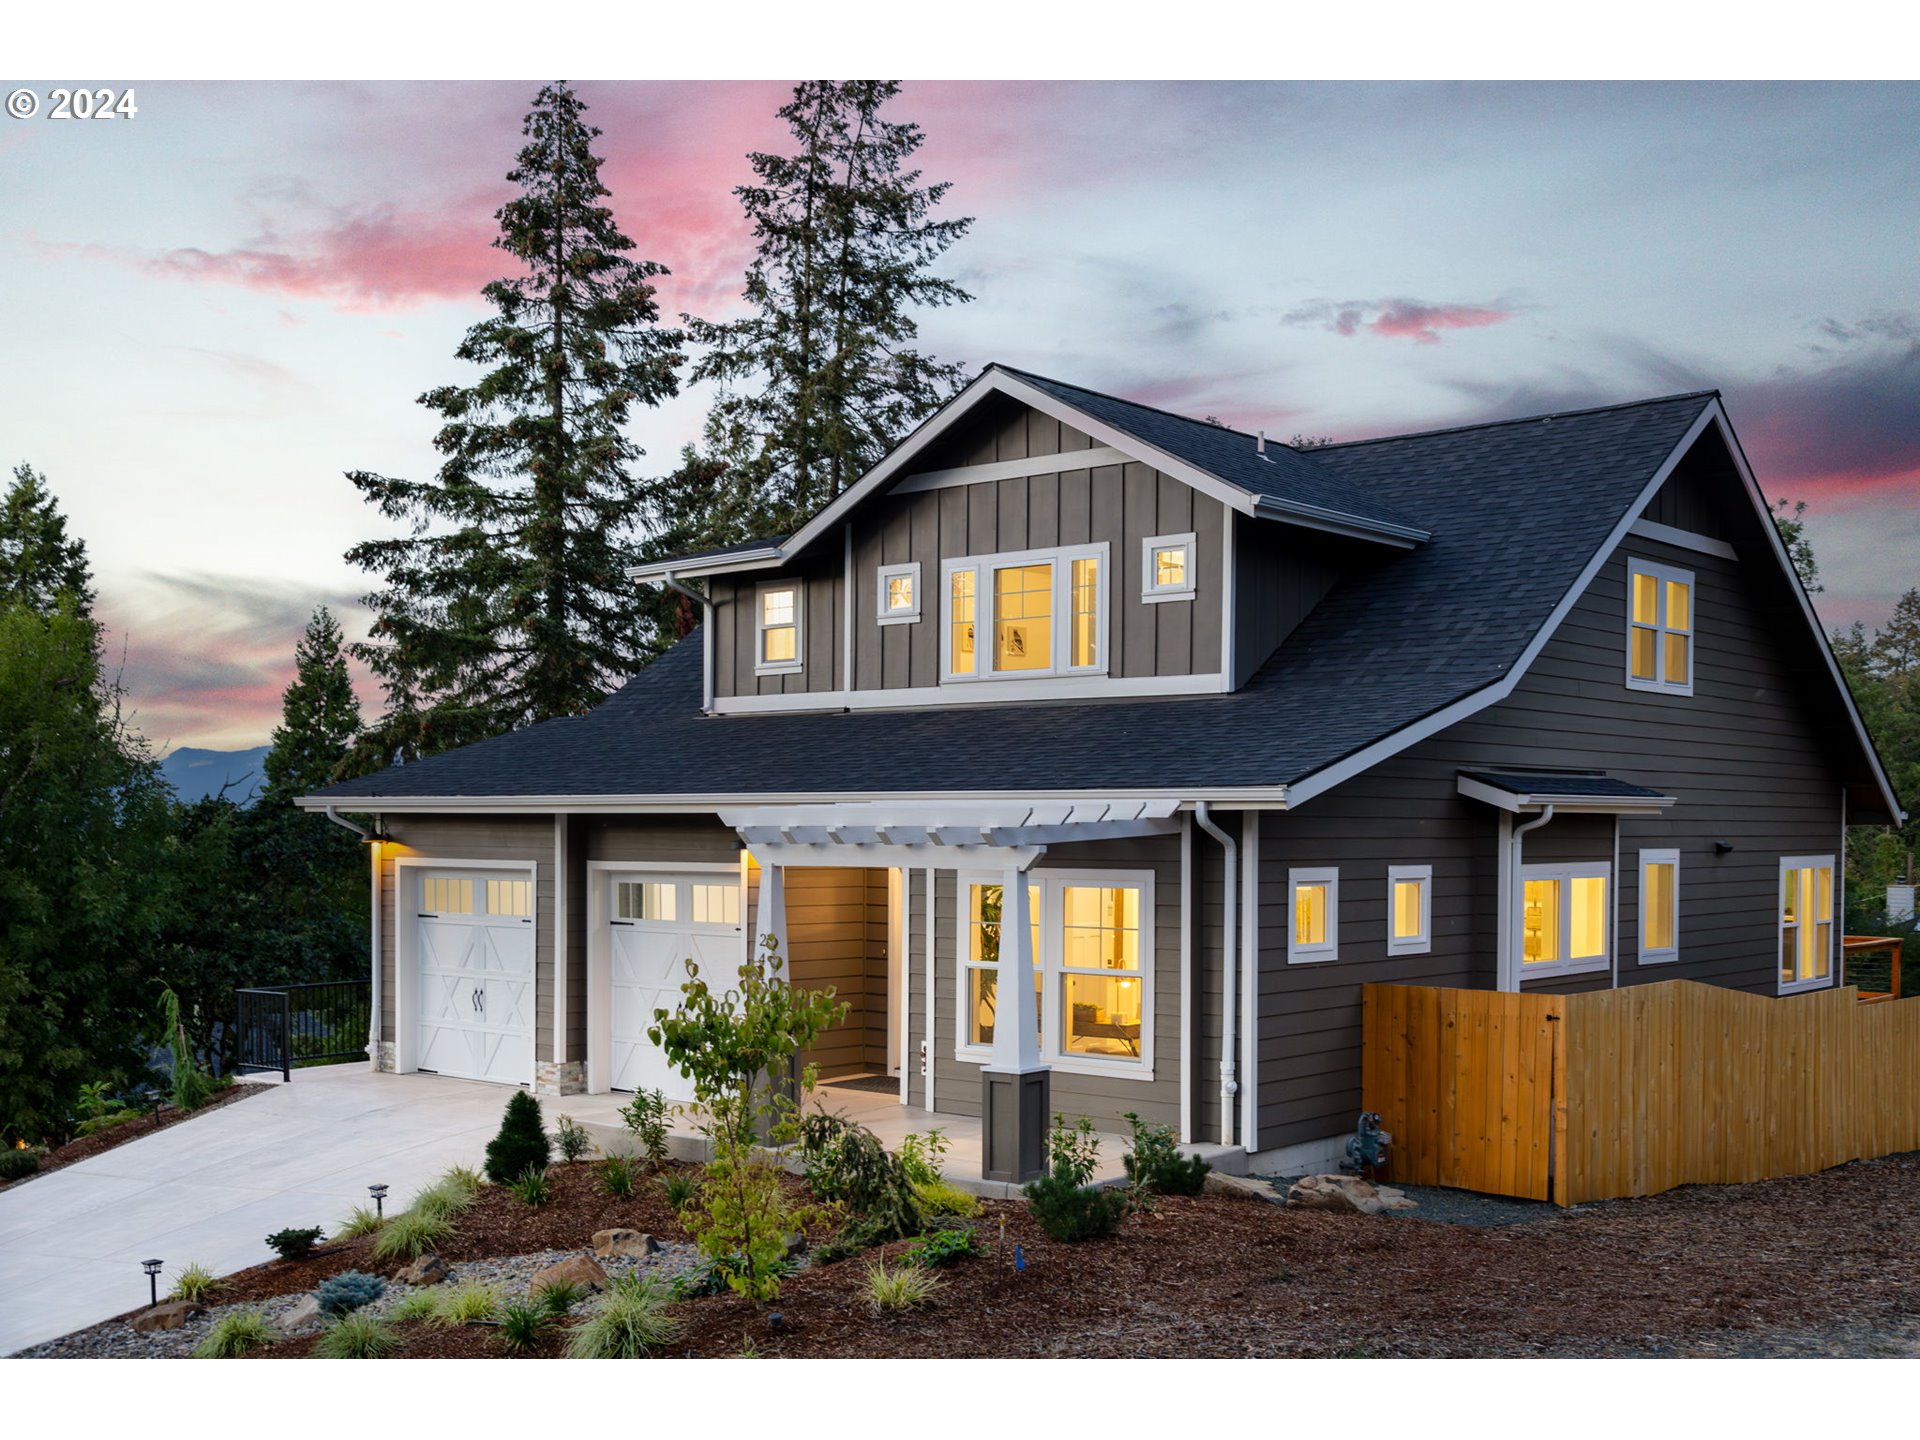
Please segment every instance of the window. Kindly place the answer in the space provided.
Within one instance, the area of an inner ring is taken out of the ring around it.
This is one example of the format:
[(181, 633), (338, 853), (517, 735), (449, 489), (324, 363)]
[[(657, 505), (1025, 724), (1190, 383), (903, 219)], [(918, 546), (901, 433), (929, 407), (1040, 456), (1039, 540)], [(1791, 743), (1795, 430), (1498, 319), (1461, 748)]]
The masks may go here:
[(1288, 963), (1302, 963), (1337, 959), (1338, 939), (1338, 869), (1289, 869), (1289, 902)]
[(422, 911), (429, 914), (467, 914), (473, 911), (473, 882), (469, 879), (429, 875), (422, 879)]
[(691, 886), (692, 918), (694, 924), (736, 926), (740, 924), (740, 888), (737, 883), (730, 881), (723, 883), (696, 883)]
[(1106, 668), (1106, 544), (953, 560), (945, 563), (944, 675), (947, 680), (1023, 678), (1104, 672)]
[(1387, 950), (1388, 955), (1408, 955), (1428, 953), (1431, 948), (1431, 910), (1432, 866), (1391, 866), (1388, 871), (1389, 924)]
[[(1034, 872), (1029, 888), (1040, 1048), (1043, 1059), (1061, 1069), (1146, 1074), (1151, 1057), (1152, 877), (1131, 872)], [(991, 1058), (1000, 949), (1001, 883), (987, 879), (962, 877), (963, 918), (960, 950), (958, 1046), (964, 1057), (984, 1062)]]
[(532, 882), (528, 880), (504, 880), (488, 879), (485, 884), (487, 914), (498, 916), (527, 917), (532, 915)]
[(1193, 600), (1196, 592), (1195, 534), (1152, 537), (1143, 540), (1142, 579), (1142, 600), (1148, 602)]
[(1586, 865), (1535, 865), (1522, 867), (1521, 953), (1523, 979), (1607, 969), (1610, 965), (1608, 909), (1609, 865), (1601, 863)]
[(1641, 964), (1667, 963), (1678, 959), (1678, 905), (1677, 884), (1679, 852), (1673, 849), (1640, 850), (1640, 928), (1639, 959)]
[(1637, 559), (1629, 560), (1629, 608), (1627, 642), (1627, 687), (1689, 696), (1693, 689), (1693, 573)]
[(616, 895), (615, 915), (617, 919), (657, 922), (674, 922), (677, 917), (677, 886), (670, 882), (618, 882), (615, 887)]
[(917, 622), (920, 618), (920, 565), (916, 562), (881, 566), (878, 572), (878, 622), (883, 625)]
[(761, 586), (757, 592), (756, 657), (755, 670), (757, 674), (798, 673), (802, 668), (801, 604), (800, 589), (796, 583)]
[(1781, 861), (1780, 988), (1782, 993), (1820, 987), (1831, 983), (1833, 972), (1833, 916), (1834, 856), (1786, 857)]

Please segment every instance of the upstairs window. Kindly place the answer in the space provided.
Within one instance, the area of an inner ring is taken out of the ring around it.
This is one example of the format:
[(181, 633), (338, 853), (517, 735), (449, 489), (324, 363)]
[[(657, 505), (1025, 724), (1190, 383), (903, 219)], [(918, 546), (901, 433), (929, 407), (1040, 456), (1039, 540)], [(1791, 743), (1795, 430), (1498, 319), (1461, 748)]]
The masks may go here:
[(1632, 558), (1629, 562), (1627, 649), (1627, 684), (1629, 688), (1685, 695), (1693, 693), (1693, 610), (1694, 576), (1691, 572)]
[(755, 670), (757, 674), (798, 673), (802, 668), (801, 597), (797, 582), (762, 585), (757, 592), (756, 655)]
[(919, 567), (917, 562), (881, 566), (878, 572), (878, 622), (883, 625), (917, 622), (921, 617)]
[(1781, 863), (1780, 984), (1781, 993), (1823, 987), (1832, 982), (1833, 951), (1834, 856), (1784, 857)]
[(951, 681), (1098, 674), (1106, 670), (1106, 546), (1102, 544), (946, 561), (944, 591), (944, 677)]
[(1142, 600), (1150, 603), (1192, 600), (1196, 592), (1195, 534), (1150, 537), (1143, 541), (1142, 564)]

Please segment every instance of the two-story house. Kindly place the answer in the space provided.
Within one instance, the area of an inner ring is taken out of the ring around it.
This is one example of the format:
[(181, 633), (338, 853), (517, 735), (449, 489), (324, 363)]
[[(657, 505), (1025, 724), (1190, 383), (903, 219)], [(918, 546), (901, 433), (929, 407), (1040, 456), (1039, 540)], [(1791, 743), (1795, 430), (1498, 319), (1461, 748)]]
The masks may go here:
[(1715, 393), (1301, 450), (995, 365), (792, 537), (638, 568), (633, 580), (681, 590), (702, 612), (697, 631), (595, 710), (350, 782), (300, 803), (377, 816), (373, 958), (380, 1065), (569, 1092), (684, 1087), (645, 1036), (654, 1009), (675, 1004), (687, 957), (725, 976), (757, 935), (774, 934), (798, 982), (836, 987), (852, 1014), (811, 1056), (825, 1074), (897, 1086), (900, 1103), (983, 1119), (988, 1176), (1032, 1174), (1047, 1113), (1087, 1114), (1111, 1129), (1128, 1110), (1279, 1169), (1325, 1162), (1360, 1108), (1360, 982), (1571, 990), (1686, 977), (1772, 995), (1837, 984), (1844, 826), (1896, 817), (1897, 803)]

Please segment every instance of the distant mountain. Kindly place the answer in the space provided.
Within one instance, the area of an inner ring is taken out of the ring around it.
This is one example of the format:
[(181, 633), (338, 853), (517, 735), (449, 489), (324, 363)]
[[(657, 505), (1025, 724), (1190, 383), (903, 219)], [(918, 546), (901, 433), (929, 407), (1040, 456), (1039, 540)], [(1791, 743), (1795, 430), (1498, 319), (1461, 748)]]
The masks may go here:
[(263, 762), (269, 747), (260, 746), (236, 751), (222, 751), (185, 747), (173, 750), (161, 762), (162, 773), (173, 786), (181, 800), (189, 803), (221, 791), (224, 785), (228, 797), (241, 806), (250, 804), (264, 785)]

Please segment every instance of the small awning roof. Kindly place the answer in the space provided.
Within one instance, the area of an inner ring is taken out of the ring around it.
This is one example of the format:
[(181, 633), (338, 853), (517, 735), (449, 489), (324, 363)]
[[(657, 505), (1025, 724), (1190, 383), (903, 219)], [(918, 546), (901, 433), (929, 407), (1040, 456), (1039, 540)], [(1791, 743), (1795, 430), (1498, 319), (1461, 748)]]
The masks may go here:
[(1597, 771), (1517, 771), (1459, 771), (1457, 785), (1458, 793), (1511, 812), (1538, 811), (1551, 804), (1557, 811), (1596, 813), (1645, 813), (1664, 809), (1676, 803), (1677, 797)]
[(1181, 829), (1177, 800), (1128, 800), (1043, 803), (947, 802), (931, 799), (923, 803), (856, 802), (732, 808), (719, 811), (721, 822), (735, 829), (752, 854), (764, 864), (873, 866), (977, 864), (988, 867), (1027, 868), (1049, 844), (1176, 833)]

